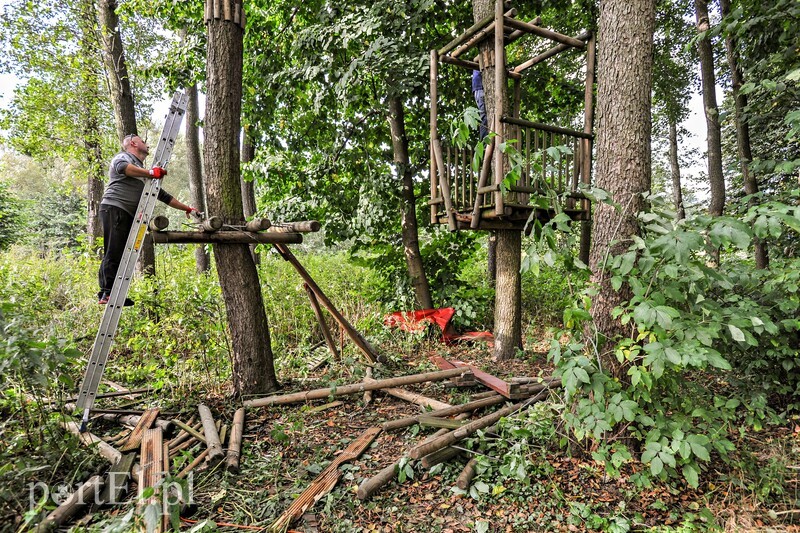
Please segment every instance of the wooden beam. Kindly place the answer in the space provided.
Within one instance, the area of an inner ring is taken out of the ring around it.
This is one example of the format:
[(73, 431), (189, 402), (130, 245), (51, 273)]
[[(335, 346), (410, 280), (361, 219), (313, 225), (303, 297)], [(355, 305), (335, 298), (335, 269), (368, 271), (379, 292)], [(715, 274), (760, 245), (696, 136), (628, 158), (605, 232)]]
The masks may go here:
[(438, 50), (438, 54), (442, 55), (446, 54), (461, 44), (468, 40), (482, 29), (494, 21), (495, 18), (493, 14), (485, 17), (471, 26), (463, 33), (451, 41), (442, 48)]
[(505, 402), (506, 398), (492, 391), (493, 396), (438, 410), (434, 410), (423, 414), (389, 421), (383, 423), (382, 428), (386, 431), (403, 428), (419, 423), (422, 416), (448, 417), (466, 412), (475, 411), (485, 407), (497, 405)]
[(377, 390), (389, 387), (402, 386), (411, 384), (438, 381), (458, 376), (462, 376), (472, 374), (468, 368), (454, 368), (452, 369), (404, 376), (367, 382), (363, 382), (329, 388), (324, 388), (283, 395), (275, 395), (263, 398), (244, 401), (244, 405), (248, 407), (262, 407), (274, 405), (280, 405), (303, 402), (318, 399), (322, 399), (332, 396), (341, 396), (361, 393), (367, 390)]
[[(453, 51), (449, 56), (458, 57), (471, 48), (490, 36), (494, 31), (496, 23), (493, 16), (491, 16), (491, 22), (486, 26), (480, 29), (471, 37), (465, 42)], [(517, 12), (516, 9), (511, 9), (505, 12), (506, 16), (512, 17), (516, 16)], [(541, 21), (538, 17), (536, 20)]]
[(242, 440), (245, 418), (245, 407), (237, 409), (235, 413), (231, 429), (227, 455), (226, 464), (226, 469), (235, 473), (239, 471), (239, 465), (240, 461)]
[(298, 233), (279, 233), (275, 232), (257, 233), (241, 231), (227, 231), (214, 233), (173, 231), (151, 233), (154, 243), (168, 244), (210, 243), (221, 244), (251, 244), (255, 243), (276, 244), (303, 243), (303, 237)]
[(99, 453), (103, 457), (113, 464), (117, 463), (121, 460), (122, 456), (121, 452), (105, 442), (99, 437), (87, 431), (83, 432), (80, 431), (80, 426), (77, 422), (71, 421), (62, 424), (65, 429), (77, 436), (80, 441), (83, 445), (91, 447), (96, 445)]
[[(445, 55), (440, 57), (441, 62), (464, 68), (470, 70), (480, 70), (480, 67), (478, 63), (473, 61), (454, 58), (450, 56)], [(521, 74), (516, 73), (512, 71), (506, 71), (507, 76), (513, 79), (517, 79), (521, 78)]]
[(53, 530), (67, 522), (80, 509), (93, 502), (95, 496), (103, 485), (103, 476), (95, 475), (83, 484), (41, 522), (36, 529), (36, 533), (45, 533)]
[(141, 441), (146, 430), (150, 429), (157, 418), (159, 413), (159, 409), (149, 409), (138, 420), (136, 426), (125, 443), (120, 449), (121, 452), (127, 452), (132, 451), (140, 447)]
[(502, 116), (501, 120), (506, 123), (534, 129), (576, 137), (592, 139), (593, 135), (590, 133), (584, 132), (577, 130), (555, 126), (507, 116)]
[(224, 459), (225, 455), (223, 451), (220, 437), (215, 424), (213, 416), (209, 408), (203, 404), (199, 404), (198, 409), (199, 415), (203, 425), (203, 432), (206, 440), (206, 444), (209, 452), (208, 457), (210, 465), (214, 466)]
[(519, 20), (508, 17), (504, 17), (504, 24), (513, 28), (543, 37), (559, 43), (565, 44), (580, 49), (585, 49), (585, 43), (575, 38)]
[[(435, 50), (431, 50), (429, 64), (430, 86), (430, 111), (429, 115), (430, 127), (429, 139), (430, 167), (430, 189), (431, 201), (436, 198), (438, 189), (436, 160), (434, 152), (434, 142), (438, 137), (438, 52)], [(431, 202), (430, 213), (431, 224), (437, 224), (437, 207)]]
[[(529, 68), (545, 60), (562, 52), (573, 48), (572, 46), (562, 43), (522, 63), (513, 69), (513, 72), (520, 73)], [(586, 41), (592, 36), (591, 32), (585, 32), (577, 37), (578, 40)]]

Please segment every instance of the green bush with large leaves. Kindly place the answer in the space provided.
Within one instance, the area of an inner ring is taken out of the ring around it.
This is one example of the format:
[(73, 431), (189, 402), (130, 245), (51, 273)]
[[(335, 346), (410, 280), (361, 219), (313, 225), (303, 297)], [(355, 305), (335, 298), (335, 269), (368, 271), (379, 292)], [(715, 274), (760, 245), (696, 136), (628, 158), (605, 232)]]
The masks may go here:
[[(748, 427), (757, 431), (779, 410), (795, 410), (800, 377), (794, 370), (800, 359), (800, 259), (794, 257), (774, 258), (769, 272), (754, 268), (748, 251), (754, 237), (767, 240), (800, 233), (800, 211), (797, 191), (784, 202), (769, 202), (745, 210), (743, 218), (696, 216), (681, 221), (657, 198), (651, 198), (651, 209), (639, 215), (643, 234), (634, 237), (625, 253), (608, 257), (605, 268), (615, 290), (627, 284), (634, 296), (613, 313), (630, 330), (628, 336), (603, 343), (594, 335), (588, 311), (597, 289), (589, 286), (575, 306), (565, 310), (564, 321), (572, 340), (565, 344), (553, 341), (550, 353), (563, 384), (570, 409), (564, 416), (576, 440), (596, 444), (594, 455), (613, 473), (636, 454), (650, 469), (635, 479), (647, 484), (650, 475), (665, 480), (683, 477), (689, 485), (697, 488), (703, 467), (714, 452), (728, 462), (734, 449), (733, 436)], [(617, 380), (603, 366), (599, 351), (611, 349), (626, 378)], [(711, 261), (718, 249), (723, 257), (718, 266)]]

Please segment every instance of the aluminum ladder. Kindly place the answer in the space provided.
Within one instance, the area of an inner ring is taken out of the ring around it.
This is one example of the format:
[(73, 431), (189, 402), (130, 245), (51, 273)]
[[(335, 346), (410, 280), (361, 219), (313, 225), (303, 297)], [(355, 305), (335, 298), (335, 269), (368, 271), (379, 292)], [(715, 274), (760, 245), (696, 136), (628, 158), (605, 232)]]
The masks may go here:
[[(81, 432), (86, 430), (89, 414), (94, 404), (113, 340), (116, 333), (122, 309), (130, 287), (134, 270), (148, 226), (161, 186), (162, 179), (146, 179), (145, 184), (124, 251), (93, 347), (86, 372), (80, 388), (76, 404), (78, 410), (83, 410)], [(158, 144), (153, 156), (152, 167), (166, 167), (172, 154), (175, 142), (186, 110), (188, 97), (179, 91), (174, 94)]]

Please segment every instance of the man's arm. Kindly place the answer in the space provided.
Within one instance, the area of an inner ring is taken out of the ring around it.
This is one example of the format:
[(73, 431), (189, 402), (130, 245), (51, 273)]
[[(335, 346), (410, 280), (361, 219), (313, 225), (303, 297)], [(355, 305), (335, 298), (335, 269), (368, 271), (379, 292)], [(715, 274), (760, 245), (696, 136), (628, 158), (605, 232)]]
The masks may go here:
[(145, 169), (132, 164), (128, 163), (124, 170), (124, 174), (129, 177), (144, 178), (161, 177), (166, 175), (166, 170), (160, 169), (164, 173), (159, 176), (155, 176), (152, 174), (150, 169)]
[(185, 211), (187, 218), (190, 217), (192, 212), (199, 212), (196, 208), (184, 204), (175, 198), (173, 197), (168, 203), (169, 206), (179, 210)]

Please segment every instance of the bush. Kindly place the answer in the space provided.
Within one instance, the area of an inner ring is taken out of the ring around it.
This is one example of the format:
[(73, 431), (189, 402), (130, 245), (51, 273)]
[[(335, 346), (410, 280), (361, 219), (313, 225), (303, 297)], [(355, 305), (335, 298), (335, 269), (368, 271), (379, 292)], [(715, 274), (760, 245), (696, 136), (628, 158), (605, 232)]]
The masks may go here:
[(20, 240), (23, 234), (23, 220), (21, 214), (21, 202), (14, 197), (9, 190), (8, 184), (0, 180), (0, 250), (8, 249), (11, 245)]

